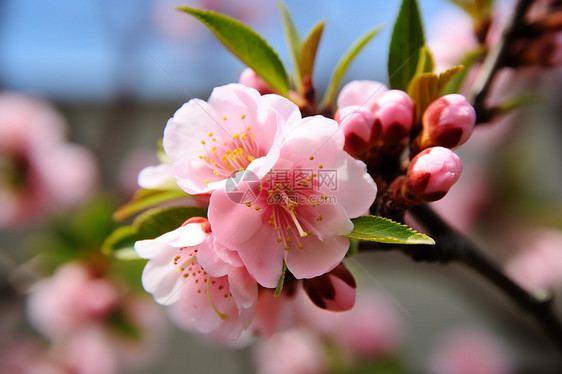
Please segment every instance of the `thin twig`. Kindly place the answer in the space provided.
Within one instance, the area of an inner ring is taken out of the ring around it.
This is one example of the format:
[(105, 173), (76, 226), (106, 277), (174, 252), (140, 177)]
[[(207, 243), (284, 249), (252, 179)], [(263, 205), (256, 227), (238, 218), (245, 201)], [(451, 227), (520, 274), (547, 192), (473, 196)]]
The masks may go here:
[(520, 28), (524, 27), (524, 18), (529, 8), (532, 4), (534, 0), (519, 0), (511, 17), (508, 21), (503, 31), (502, 37), (498, 44), (492, 49), (486, 58), (471, 90), (470, 98), (476, 111), (478, 123), (486, 123), (490, 121), (494, 114), (494, 110), (486, 107), (486, 100), (488, 97), (494, 80), (499, 70), (503, 67), (508, 65), (508, 59), (514, 42), (520, 34)]

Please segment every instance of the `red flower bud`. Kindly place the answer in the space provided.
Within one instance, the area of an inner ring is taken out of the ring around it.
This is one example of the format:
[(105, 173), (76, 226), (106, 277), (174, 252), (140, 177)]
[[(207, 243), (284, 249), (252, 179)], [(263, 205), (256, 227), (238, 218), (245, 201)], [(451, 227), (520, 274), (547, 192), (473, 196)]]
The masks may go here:
[(407, 171), (407, 179), (405, 188), (419, 199), (427, 201), (435, 201), (444, 197), (449, 190), (456, 182), (459, 178), (462, 170), (462, 164), (459, 157), (455, 153), (448, 149), (443, 147), (433, 147), (424, 150), (413, 159)]
[(246, 68), (241, 74), (239, 79), (239, 83), (251, 88), (253, 88), (260, 92), (261, 95), (269, 94), (274, 92), (267, 82), (264, 81), (255, 71), (250, 68)]
[(419, 145), (421, 149), (437, 146), (452, 148), (456, 147), (466, 142), (469, 138), (473, 131), (476, 119), (476, 114), (474, 109), (466, 100), (464, 96), (457, 94), (451, 94), (442, 97), (431, 103), (424, 113), (422, 119), (423, 129), (419, 139)]
[(409, 136), (414, 117), (414, 103), (411, 99), (405, 92), (398, 90), (390, 90), (381, 94), (373, 107), (373, 112), (375, 113), (376, 121), (379, 122), (382, 128), (382, 140), (385, 145), (401, 143), (403, 139)]
[(303, 280), (303, 287), (310, 298), (318, 307), (333, 311), (343, 311), (351, 309), (354, 306), (356, 297), (356, 284), (353, 276), (343, 264), (339, 264), (338, 266), (328, 273), (321, 276), (310, 279)]
[(344, 150), (353, 156), (359, 155), (367, 151), (374, 146), (381, 132), (381, 128), (379, 123), (375, 127), (375, 116), (366, 108), (356, 105), (339, 108), (334, 117), (342, 129), (345, 135), (345, 141)]

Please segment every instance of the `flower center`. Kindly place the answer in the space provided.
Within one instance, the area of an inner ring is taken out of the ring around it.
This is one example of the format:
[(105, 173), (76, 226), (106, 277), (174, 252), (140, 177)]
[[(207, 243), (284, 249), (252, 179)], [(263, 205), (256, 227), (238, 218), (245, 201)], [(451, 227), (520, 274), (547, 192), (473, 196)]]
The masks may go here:
[[(262, 155), (258, 146), (255, 140), (255, 136), (251, 131), (251, 127), (247, 126), (246, 132), (233, 134), (229, 140), (209, 132), (207, 139), (202, 139), (201, 141), (203, 152), (198, 158), (214, 171), (212, 172), (217, 176), (229, 177), (233, 172), (245, 170), (251, 162)], [(205, 180), (206, 187), (210, 181)], [(242, 115), (242, 120), (246, 117)]]
[[(226, 299), (233, 297), (229, 290), (229, 284), (226, 276), (218, 278), (211, 277), (198, 263), (196, 257), (197, 249), (190, 247), (184, 247), (179, 250), (179, 254), (173, 257), (172, 263), (178, 273), (184, 278), (189, 278), (195, 283), (198, 295), (205, 292), (208, 301), (213, 310), (221, 320), (227, 319), (227, 314), (220, 312), (213, 299), (220, 297)], [(193, 306), (196, 310), (199, 306), (197, 302), (197, 298), (192, 298)]]
[[(267, 202), (271, 208), (268, 222), (276, 233), (278, 241), (286, 251), (293, 247), (304, 249), (304, 238), (313, 233), (317, 235), (319, 222), (324, 219), (315, 208), (325, 202), (328, 197), (320, 192), (317, 175), (313, 169), (296, 168), (298, 169), (272, 169), (262, 184), (263, 191), (267, 193)], [(255, 210), (262, 209), (256, 205)]]

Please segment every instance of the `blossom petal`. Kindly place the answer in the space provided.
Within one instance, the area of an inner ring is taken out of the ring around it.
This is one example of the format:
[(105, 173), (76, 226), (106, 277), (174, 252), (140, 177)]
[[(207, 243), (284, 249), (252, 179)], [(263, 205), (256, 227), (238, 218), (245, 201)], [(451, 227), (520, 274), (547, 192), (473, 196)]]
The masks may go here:
[(327, 237), (323, 241), (311, 235), (300, 239), (303, 245), (303, 249), (292, 249), (286, 252), (285, 260), (288, 268), (293, 275), (298, 279), (307, 278), (312, 278), (328, 272), (337, 266), (343, 259), (349, 247), (349, 238), (336, 235)]
[(366, 165), (361, 161), (355, 159), (346, 153), (340, 153), (337, 169), (337, 187), (328, 193), (336, 197), (337, 203), (343, 206), (346, 211), (349, 218), (354, 218), (367, 213), (369, 208), (376, 198), (377, 192), (377, 186), (372, 177), (368, 174)]

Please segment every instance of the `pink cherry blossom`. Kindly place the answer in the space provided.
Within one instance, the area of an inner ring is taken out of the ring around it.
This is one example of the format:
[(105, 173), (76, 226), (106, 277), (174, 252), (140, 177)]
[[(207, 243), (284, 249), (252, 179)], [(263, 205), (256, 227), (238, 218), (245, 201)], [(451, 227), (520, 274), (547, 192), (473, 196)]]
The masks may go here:
[(311, 332), (301, 329), (294, 329), (285, 332), (279, 333), (264, 341), (259, 344), (254, 352), (254, 360), (256, 364), (258, 374), (283, 374), (287, 373), (296, 374), (321, 374), (326, 373), (325, 367), (327, 358), (322, 346), (322, 341)]
[[(349, 246), (349, 239), (342, 236), (348, 234), (354, 227), (349, 219), (364, 214), (375, 199), (377, 187), (367, 172), (365, 164), (353, 158), (343, 151), (344, 135), (336, 122), (321, 116), (305, 118), (287, 130), (279, 150), (278, 158), (268, 174), (260, 178), (259, 190), (250, 200), (236, 201), (231, 191), (224, 189), (215, 191), (211, 197), (208, 215), (216, 238), (227, 247), (238, 252), (248, 271), (263, 287), (274, 288), (277, 284), (285, 262), (288, 270), (298, 279), (315, 277), (331, 270), (341, 262)], [(256, 175), (245, 171), (238, 180), (238, 187), (250, 182)]]
[(291, 286), (285, 285), (282, 293), (275, 298), (273, 289), (261, 288), (259, 290), (256, 315), (252, 324), (252, 329), (257, 336), (264, 338), (268, 338), (280, 331), (288, 330), (296, 326), (302, 314), (300, 305), (304, 297), (298, 289)]
[(436, 374), (471, 374), (475, 373), (484, 374), (505, 374), (512, 373), (512, 364), (501, 343), (488, 333), (474, 329), (461, 329), (456, 331), (452, 331), (440, 338), (429, 360), (429, 372)]
[(240, 84), (230, 84), (225, 86), (215, 88), (207, 102), (197, 99), (192, 99), (181, 107), (168, 122), (164, 131), (163, 144), (164, 150), (172, 162), (172, 173), (176, 177), (178, 185), (187, 192), (194, 194), (207, 193), (224, 186), (225, 180), (235, 172), (246, 169), (251, 171), (261, 178), (269, 171), (278, 158), (283, 132), (302, 118), (297, 106), (288, 100), (276, 95), (261, 96), (258, 91)]
[(91, 194), (97, 182), (97, 171), (93, 157), (84, 147), (64, 142), (64, 120), (48, 103), (13, 93), (0, 93), (0, 168), (1, 172), (0, 185), (0, 226), (13, 225), (37, 218), (47, 212), (62, 208), (75, 206)]
[[(52, 277), (39, 281), (32, 289), (27, 301), (27, 316), (30, 324), (50, 342), (49, 351), (45, 353), (49, 359), (64, 369), (63, 373), (98, 374), (110, 374), (119, 372), (123, 368), (138, 368), (146, 366), (154, 360), (161, 351), (162, 343), (168, 334), (168, 326), (162, 314), (144, 299), (127, 295), (115, 282), (96, 275), (83, 265), (76, 263), (68, 263), (58, 268)], [(120, 330), (114, 322), (114, 318), (122, 319), (134, 332)]]
[(170, 312), (173, 319), (180, 327), (212, 335), (227, 342), (237, 340), (250, 323), (255, 313), (257, 297), (257, 285), (247, 272), (237, 253), (229, 250), (217, 242), (211, 232), (207, 220), (202, 218), (189, 219), (184, 226), (155, 239), (136, 242), (135, 249), (140, 256), (151, 260), (145, 266), (142, 276), (142, 282), (146, 291), (152, 294), (157, 302), (164, 305), (172, 305)]
[(377, 293), (371, 292), (359, 292), (356, 304), (351, 310), (339, 313), (335, 313), (317, 308), (310, 303), (303, 303), (303, 315), (302, 320), (304, 325), (315, 329), (317, 333), (337, 343), (338, 347), (352, 360), (359, 360), (376, 356), (381, 356), (391, 353), (398, 348), (402, 337), (401, 324), (399, 318), (399, 314), (390, 301)]
[(32, 325), (45, 336), (55, 340), (71, 334), (85, 325), (99, 323), (115, 311), (118, 302), (121, 295), (119, 290), (111, 283), (105, 279), (93, 276), (88, 269), (81, 265), (74, 263), (69, 263), (57, 269), (53, 277), (39, 281), (33, 288), (27, 300), (27, 315)]
[(520, 284), (531, 291), (538, 291), (553, 288), (560, 288), (562, 285), (562, 232), (551, 229), (536, 229), (534, 230), (517, 230), (512, 239), (515, 243), (514, 247), (518, 249), (518, 252), (512, 255), (508, 260), (505, 266), (506, 273)]

